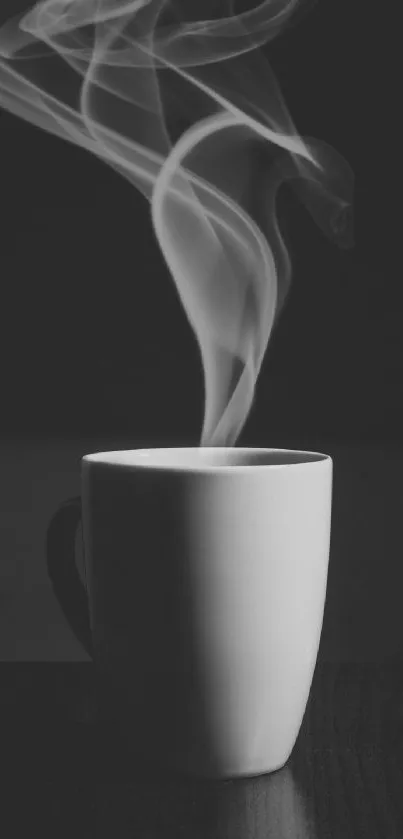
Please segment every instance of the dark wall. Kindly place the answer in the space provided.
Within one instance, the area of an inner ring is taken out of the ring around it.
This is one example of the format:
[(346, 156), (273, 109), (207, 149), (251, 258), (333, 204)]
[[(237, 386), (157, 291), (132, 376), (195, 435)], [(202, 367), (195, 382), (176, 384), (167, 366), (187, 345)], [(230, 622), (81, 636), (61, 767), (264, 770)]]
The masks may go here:
[[(136, 439), (198, 442), (203, 416), (203, 379), (198, 348), (153, 235), (147, 202), (122, 178), (92, 156), (3, 112), (0, 119), (2, 203), (7, 215), (2, 229), (1, 432), (29, 434), (135, 433)], [(403, 416), (399, 390), (402, 370), (402, 312), (391, 251), (388, 203), (385, 199), (386, 136), (382, 124), (384, 101), (376, 92), (382, 85), (382, 69), (372, 61), (370, 32), (376, 33), (377, 21), (366, 16), (366, 38), (360, 37), (361, 13), (358, 5), (329, 1), (315, 5), (313, 11), (266, 49), (299, 133), (317, 137), (334, 146), (349, 162), (356, 175), (356, 248), (341, 252), (323, 237), (301, 205), (284, 191), (281, 207), (286, 216), (294, 270), (290, 297), (267, 351), (257, 388), (255, 404), (241, 438), (246, 444), (290, 434), (302, 439), (314, 435), (340, 441), (398, 439)]]
[[(2, 467), (0, 534), (3, 573), (0, 622), (0, 660), (72, 659), (85, 655), (71, 634), (51, 592), (44, 559), (44, 539), (49, 520), (60, 501), (79, 493), (79, 458), (92, 450), (148, 445), (198, 443), (203, 417), (203, 377), (197, 345), (153, 236), (147, 204), (121, 177), (86, 153), (0, 111), (0, 176), (1, 198), (0, 460)], [(394, 149), (398, 108), (387, 60), (392, 9), (383, 18), (377, 5), (343, 0), (322, 0), (305, 19), (270, 45), (267, 52), (299, 132), (331, 143), (348, 160), (356, 175), (356, 250), (341, 252), (324, 238), (301, 206), (284, 189), (280, 202), (292, 251), (294, 274), (289, 300), (267, 351), (257, 388), (255, 404), (239, 441), (245, 445), (285, 445), (323, 449), (335, 458), (331, 557), (322, 644), (324, 657), (369, 658), (390, 654), (402, 647), (400, 512), (402, 508), (400, 431), (402, 426), (403, 321), (400, 294), (401, 253), (398, 164), (401, 149)], [(3, 0), (0, 21), (17, 12), (17, 0)], [(25, 440), (11, 441), (18, 432)], [(64, 435), (62, 443), (49, 438)]]

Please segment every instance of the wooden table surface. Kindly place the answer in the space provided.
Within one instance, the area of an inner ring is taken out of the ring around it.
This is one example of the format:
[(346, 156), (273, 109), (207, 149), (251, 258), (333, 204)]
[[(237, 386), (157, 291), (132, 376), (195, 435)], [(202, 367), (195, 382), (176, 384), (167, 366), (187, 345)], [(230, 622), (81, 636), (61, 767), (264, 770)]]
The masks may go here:
[(27, 827), (40, 837), (112, 839), (193, 839), (351, 839), (392, 839), (403, 835), (403, 666), (394, 658), (377, 664), (329, 663), (318, 661), (307, 708), (295, 748), (286, 766), (276, 772), (251, 779), (230, 781), (204, 781), (163, 774), (136, 764), (136, 756), (128, 752), (120, 734), (97, 716), (94, 672), (92, 663), (0, 663), (0, 762), (2, 767), (1, 808), (4, 839), (27, 836)]

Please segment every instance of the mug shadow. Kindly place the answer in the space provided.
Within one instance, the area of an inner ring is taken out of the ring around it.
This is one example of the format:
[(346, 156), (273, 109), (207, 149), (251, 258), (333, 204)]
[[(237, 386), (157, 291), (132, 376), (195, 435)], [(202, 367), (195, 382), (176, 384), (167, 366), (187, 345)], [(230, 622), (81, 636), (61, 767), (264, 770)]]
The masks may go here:
[(99, 839), (117, 832), (121, 839), (134, 835), (147, 835), (160, 839), (183, 837), (206, 839), (228, 836), (232, 839), (270, 839), (319, 839), (309, 803), (295, 777), (292, 768), (284, 767), (276, 772), (254, 778), (213, 782), (167, 779), (139, 779), (134, 785), (111, 785), (95, 788), (92, 805)]
[[(207, 775), (220, 776), (221, 770), (216, 752), (208, 706), (194, 599), (194, 582), (187, 558), (189, 553), (186, 530), (182, 526), (184, 509), (188, 503), (188, 490), (182, 478), (174, 487), (174, 475), (143, 474), (141, 486), (127, 493), (124, 474), (114, 490), (114, 504), (122, 524), (122, 539), (102, 568), (87, 568), (93, 586), (94, 616), (94, 659), (100, 708), (104, 717), (112, 720), (144, 767), (149, 758), (154, 766), (161, 764), (161, 768), (203, 766)], [(131, 520), (136, 503), (135, 491), (141, 494), (142, 517), (135, 518), (136, 557), (128, 551), (124, 523)], [(108, 509), (102, 509), (104, 495), (102, 489), (91, 501), (98, 521), (108, 517)], [(169, 494), (165, 486), (166, 479), (172, 489)], [(158, 509), (158, 524), (154, 519)]]

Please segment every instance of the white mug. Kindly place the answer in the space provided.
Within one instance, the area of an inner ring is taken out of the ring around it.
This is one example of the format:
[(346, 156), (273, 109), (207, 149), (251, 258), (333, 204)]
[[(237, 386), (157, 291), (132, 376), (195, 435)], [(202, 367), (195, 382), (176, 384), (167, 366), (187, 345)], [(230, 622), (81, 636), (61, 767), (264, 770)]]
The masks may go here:
[[(292, 752), (305, 712), (320, 642), (326, 591), (330, 541), (333, 461), (327, 454), (279, 449), (218, 447), (132, 450), (91, 454), (82, 457), (82, 499), (71, 499), (55, 514), (48, 531), (48, 572), (60, 603), (75, 632), (94, 659), (108, 698), (108, 703), (137, 761), (193, 775), (215, 778), (231, 778), (257, 775), (283, 767)], [(75, 530), (82, 510), (86, 580), (86, 595), (72, 560)]]

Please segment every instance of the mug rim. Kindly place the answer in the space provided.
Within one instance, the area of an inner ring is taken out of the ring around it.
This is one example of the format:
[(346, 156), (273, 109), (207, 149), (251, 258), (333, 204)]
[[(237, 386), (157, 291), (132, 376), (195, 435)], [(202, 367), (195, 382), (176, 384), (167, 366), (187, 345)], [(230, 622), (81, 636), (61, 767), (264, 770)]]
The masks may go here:
[[(108, 468), (112, 467), (130, 469), (205, 474), (238, 474), (242, 472), (252, 472), (272, 470), (319, 466), (319, 464), (332, 463), (332, 457), (326, 453), (307, 450), (271, 447), (225, 447), (173, 446), (171, 447), (154, 447), (105, 451), (86, 454), (80, 459), (83, 465), (97, 464)], [(266, 456), (271, 454), (284, 455), (284, 462), (265, 463), (265, 462), (241, 463), (203, 461), (203, 456), (209, 458), (217, 456), (225, 457), (254, 456)], [(186, 459), (182, 461), (153, 459), (160, 457), (173, 456), (180, 453)], [(133, 461), (127, 459), (128, 454), (133, 456)], [(291, 456), (287, 462), (286, 456)]]

